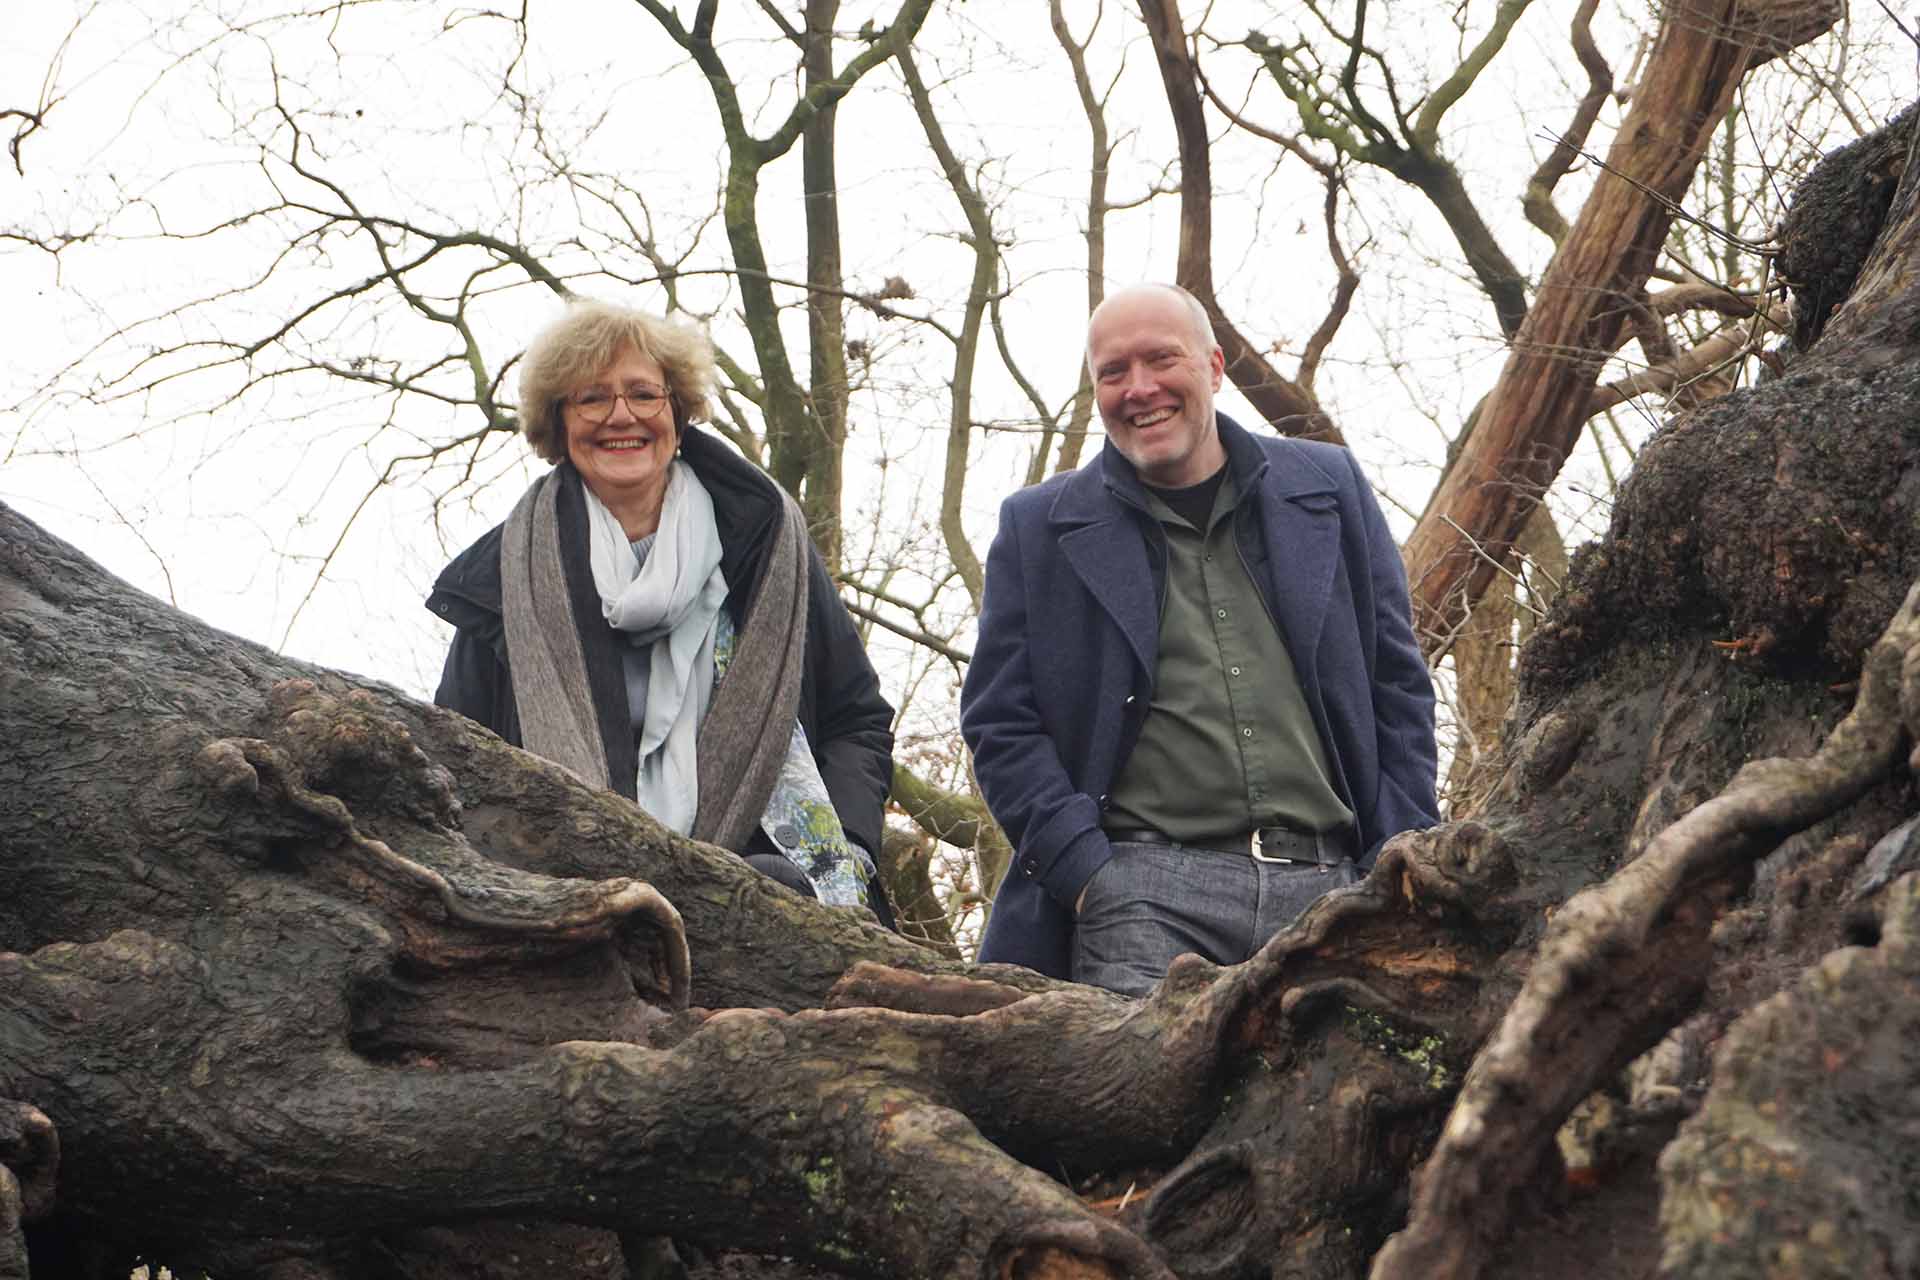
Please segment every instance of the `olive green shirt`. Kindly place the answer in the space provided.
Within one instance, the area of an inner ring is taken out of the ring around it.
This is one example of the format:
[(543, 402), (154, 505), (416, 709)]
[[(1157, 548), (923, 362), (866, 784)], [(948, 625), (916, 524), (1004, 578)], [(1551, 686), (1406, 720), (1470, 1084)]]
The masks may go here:
[(1180, 841), (1243, 833), (1267, 825), (1322, 833), (1353, 824), (1353, 815), (1339, 797), (1290, 655), (1239, 552), (1233, 533), (1237, 490), (1230, 474), (1222, 479), (1204, 535), (1149, 490), (1146, 503), (1165, 534), (1167, 558), (1153, 696), (1139, 741), (1112, 785), (1104, 825), (1107, 829), (1152, 828)]

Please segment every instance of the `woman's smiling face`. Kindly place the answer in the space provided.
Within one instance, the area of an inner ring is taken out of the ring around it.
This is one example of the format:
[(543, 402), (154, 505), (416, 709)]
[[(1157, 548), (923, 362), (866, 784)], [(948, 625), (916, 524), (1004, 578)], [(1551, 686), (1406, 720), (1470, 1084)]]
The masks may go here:
[(589, 489), (627, 524), (626, 512), (650, 513), (656, 521), (677, 442), (677, 431), (661, 365), (632, 347), (625, 347), (594, 380), (574, 390), (564, 404), (568, 456)]

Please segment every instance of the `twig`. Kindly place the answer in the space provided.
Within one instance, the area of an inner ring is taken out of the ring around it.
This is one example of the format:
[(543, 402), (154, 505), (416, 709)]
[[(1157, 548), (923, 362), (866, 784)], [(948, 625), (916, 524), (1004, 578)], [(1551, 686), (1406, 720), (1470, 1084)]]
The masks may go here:
[(842, 601), (851, 614), (869, 621), (905, 639), (928, 648), (957, 665), (965, 665), (971, 662), (971, 654), (959, 649), (923, 631), (918, 631), (893, 621), (882, 614), (853, 601)]
[(1708, 233), (1746, 251), (1765, 257), (1775, 252), (1764, 242), (1750, 241), (1710, 223), (1687, 210), (1680, 204), (1643, 182), (1630, 176), (1600, 157), (1572, 144), (1569, 140), (1550, 131), (1543, 131), (1539, 136), (1554, 142), (1556, 146), (1564, 145), (1605, 172), (1625, 182), (1681, 220), (1697, 226)]
[(1920, 35), (1906, 26), (1884, 0), (1876, 0), (1877, 6), (1904, 36), (1916, 45), (1916, 58), (1920, 61)]

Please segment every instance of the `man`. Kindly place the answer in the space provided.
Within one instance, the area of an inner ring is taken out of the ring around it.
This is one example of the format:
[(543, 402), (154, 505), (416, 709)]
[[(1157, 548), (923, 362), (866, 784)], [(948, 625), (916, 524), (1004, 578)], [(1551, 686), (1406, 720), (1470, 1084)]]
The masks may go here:
[(1151, 989), (1177, 955), (1193, 951), (1219, 964), (1242, 962), (1327, 889), (1353, 882), (1390, 835), (1436, 822), (1433, 691), (1412, 631), (1402, 562), (1364, 477), (1344, 448), (1250, 434), (1212, 407), (1225, 364), (1202, 304), (1175, 286), (1140, 285), (1112, 295), (1089, 320), (1087, 357), (1108, 442), (1094, 462), (1006, 499), (988, 561), (978, 644), (962, 693), (962, 724), (984, 797), (1016, 849), (981, 946), (980, 961), (1013, 963), (1134, 995)]

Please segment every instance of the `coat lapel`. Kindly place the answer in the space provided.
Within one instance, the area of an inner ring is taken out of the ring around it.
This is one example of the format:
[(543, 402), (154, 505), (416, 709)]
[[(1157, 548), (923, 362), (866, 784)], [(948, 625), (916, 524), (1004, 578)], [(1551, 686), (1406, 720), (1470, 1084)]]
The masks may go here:
[(1340, 522), (1337, 491), (1329, 476), (1304, 452), (1285, 439), (1263, 442), (1269, 456), (1260, 506), (1263, 538), (1268, 552), (1267, 581), (1278, 622), (1304, 689), (1318, 689), (1316, 656), (1340, 549)]
[(1128, 516), (1121, 503), (1106, 487), (1102, 466), (1097, 462), (1074, 473), (1055, 502), (1048, 517), (1058, 532), (1059, 544), (1067, 562), (1125, 638), (1142, 672), (1153, 672), (1158, 648), (1158, 618), (1153, 577), (1139, 523)]

